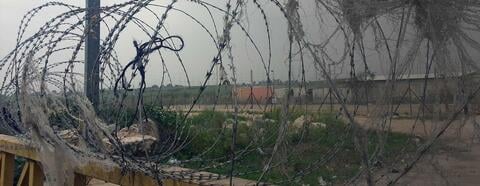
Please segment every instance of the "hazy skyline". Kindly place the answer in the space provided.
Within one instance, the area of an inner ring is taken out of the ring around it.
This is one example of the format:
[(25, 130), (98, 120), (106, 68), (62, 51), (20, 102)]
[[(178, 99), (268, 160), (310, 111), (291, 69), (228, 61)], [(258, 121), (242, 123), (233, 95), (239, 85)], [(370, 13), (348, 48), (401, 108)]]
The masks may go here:
[[(176, 10), (169, 13), (165, 26), (170, 34), (184, 37), (185, 47), (180, 53), (192, 85), (199, 85), (205, 78), (207, 71), (211, 65), (211, 60), (217, 52), (208, 34), (197, 24), (188, 17)], [(272, 37), (272, 63), (271, 68), (274, 72), (275, 79), (287, 80), (288, 66), (286, 62), (288, 55), (288, 48), (287, 25), (285, 19), (278, 9), (272, 4), (267, 1), (261, 3), (267, 14)], [(1, 0), (0, 5), (0, 24), (3, 29), (0, 38), (0, 56), (4, 56), (14, 48), (19, 24), (22, 17), (27, 11), (49, 1), (19, 0)], [(253, 46), (239, 27), (235, 26), (232, 32), (232, 38), (233, 54), (238, 75), (238, 83), (250, 82), (250, 70), (254, 71), (254, 81), (261, 81), (266, 80), (266, 74), (260, 59)], [(330, 34), (334, 32), (338, 25), (330, 16), (318, 15), (314, 12), (315, 7), (312, 1), (302, 1), (300, 12), (307, 39), (312, 42), (324, 42)], [(257, 45), (263, 56), (264, 60), (268, 60), (268, 43), (265, 24), (259, 10), (250, 2), (244, 11), (245, 15), (241, 21)], [(149, 39), (135, 25), (130, 25), (121, 36), (116, 46), (116, 50), (121, 64), (124, 65), (134, 57), (133, 40), (145, 41)], [(385, 74), (388, 67), (386, 57), (375, 52), (376, 43), (366, 34), (365, 48), (369, 52), (366, 56), (370, 70), (378, 74)], [(210, 31), (215, 32), (211, 19), (204, 7), (190, 1), (183, 0), (178, 2), (174, 7), (189, 13), (204, 24)], [(175, 56), (170, 52), (165, 52), (166, 63), (174, 84), (187, 85), (186, 79), (183, 70)], [(24, 36), (29, 36), (38, 31), (38, 28), (50, 18), (69, 10), (65, 8), (48, 8), (33, 19), (32, 23)], [(162, 77), (162, 66), (158, 55), (152, 55), (147, 71), (147, 86), (159, 85)], [(340, 33), (331, 39), (326, 50), (330, 56), (339, 58), (343, 53), (344, 39)], [(314, 67), (312, 60), (309, 55), (305, 55), (305, 65), (307, 80), (321, 79), (321, 74)], [(152, 25), (156, 24), (154, 16), (146, 10), (136, 16), (142, 20)], [(301, 72), (299, 60), (295, 58), (292, 71), (294, 80), (301, 80)], [(335, 71), (342, 76), (348, 75), (349, 65), (349, 60), (345, 60), (342, 64), (338, 65)], [(212, 9), (219, 33), (223, 27), (223, 13)], [(86, 0), (62, 0), (61, 2), (83, 7)], [(356, 71), (362, 71), (363, 63), (359, 56), (356, 62)], [(102, 6), (126, 1), (118, 0), (103, 1)], [(228, 67), (229, 61), (225, 60), (225, 65), (229, 78), (233, 77)], [(102, 38), (107, 34), (105, 25), (102, 25)], [(162, 8), (154, 8), (158, 15), (164, 12)], [(225, 2), (213, 2), (211, 2), (223, 8)], [(217, 78), (213, 77), (208, 84), (215, 84)], [(166, 3), (170, 1), (155, 1), (155, 3)], [(392, 33), (396, 28), (390, 28)], [(78, 59), (84, 59), (82, 54)], [(84, 67), (75, 67), (82, 70)], [(168, 79), (164, 84), (169, 84)]]
[[(173, 11), (168, 16), (166, 26), (171, 34), (179, 35), (185, 39), (185, 49), (180, 52), (193, 86), (204, 80), (207, 71), (211, 64), (211, 59), (217, 52), (207, 33), (202, 28), (187, 17), (178, 12)], [(3, 29), (0, 39), (0, 56), (4, 56), (14, 48), (19, 24), (24, 14), (28, 11), (49, 1), (17, 0), (1, 0), (0, 5), (0, 24)], [(254, 71), (254, 81), (266, 80), (266, 75), (258, 56), (248, 40), (237, 26), (233, 31), (233, 42), (235, 63), (238, 70), (239, 82), (250, 82), (250, 68)], [(287, 57), (278, 53), (286, 53), (288, 44), (286, 34), (286, 28), (283, 17), (274, 7), (268, 6), (272, 10), (267, 10), (271, 14), (270, 21), (272, 33), (272, 45), (273, 49), (272, 68), (275, 72), (276, 78), (286, 79), (286, 65), (284, 61)], [(252, 37), (259, 43), (259, 47), (266, 61), (268, 54), (268, 49), (266, 39), (265, 27), (258, 10), (259, 9), (247, 9), (249, 17), (255, 17), (244, 21)], [(132, 26), (124, 32), (116, 46), (120, 61), (124, 65), (134, 57), (134, 49), (132, 43), (133, 39), (143, 41), (147, 39), (143, 33)], [(180, 1), (174, 7), (184, 10), (201, 21), (213, 31), (214, 27), (205, 9), (191, 2)], [(38, 16), (34, 17), (34, 21), (24, 36), (31, 36), (44, 23), (51, 18), (69, 9), (63, 8), (49, 8)], [(161, 83), (161, 66), (158, 56), (154, 56), (147, 70), (147, 83), (149, 86)], [(183, 70), (175, 59), (171, 55), (167, 59), (167, 65), (174, 84), (186, 84), (186, 79)], [(143, 12), (136, 16), (152, 25), (156, 24), (152, 15), (147, 12)], [(217, 28), (221, 33), (223, 13), (214, 12), (217, 19)], [(84, 0), (69, 1), (63, 0), (62, 2), (83, 7)], [(113, 1), (102, 1), (102, 6), (125, 1), (117, 0)], [(102, 36), (106, 36), (106, 28), (102, 25)], [(211, 83), (215, 83), (216, 78), (212, 78)], [(164, 3), (164, 1), (158, 1), (155, 3)], [(232, 74), (227, 67), (227, 73)], [(218, 6), (224, 6), (222, 2)], [(83, 59), (83, 54), (79, 57)]]

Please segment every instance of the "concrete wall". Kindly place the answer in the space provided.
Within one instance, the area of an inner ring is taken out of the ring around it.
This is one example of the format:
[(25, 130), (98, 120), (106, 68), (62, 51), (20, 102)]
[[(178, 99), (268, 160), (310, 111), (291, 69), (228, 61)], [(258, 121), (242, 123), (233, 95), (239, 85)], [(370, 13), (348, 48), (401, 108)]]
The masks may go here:
[[(430, 78), (425, 81), (425, 79), (411, 79), (397, 80), (393, 89), (391, 83), (384, 80), (359, 81), (353, 84), (347, 82), (338, 83), (336, 89), (343, 99), (348, 103), (364, 104), (369, 103), (382, 103), (386, 101), (397, 103), (420, 103), (423, 98), (424, 90), (426, 97), (426, 103), (446, 103), (453, 104), (461, 102), (465, 96), (474, 90), (479, 85), (480, 75), (471, 75), (463, 79), (457, 78)], [(315, 104), (322, 103), (338, 103), (333, 93), (331, 100), (329, 95), (330, 89), (327, 85), (322, 87), (307, 88), (307, 92), (309, 88), (311, 96), (307, 94), (303, 88), (292, 88), (293, 96), (295, 100), (305, 100), (309, 103)], [(287, 95), (288, 88), (278, 88), (274, 90), (276, 98), (280, 100)], [(476, 96), (473, 101), (480, 104), (480, 96)]]

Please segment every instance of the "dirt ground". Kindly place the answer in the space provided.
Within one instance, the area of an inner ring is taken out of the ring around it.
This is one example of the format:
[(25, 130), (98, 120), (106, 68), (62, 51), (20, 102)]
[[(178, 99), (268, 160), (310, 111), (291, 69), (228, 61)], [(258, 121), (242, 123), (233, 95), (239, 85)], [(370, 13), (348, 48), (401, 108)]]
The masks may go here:
[[(475, 128), (473, 122), (475, 119), (480, 122), (480, 115), (469, 120), (464, 124), (460, 121), (453, 122), (440, 139), (437, 145), (433, 148), (432, 152), (422, 158), (415, 167), (398, 182), (398, 185), (417, 185), (421, 186), (458, 185), (480, 185), (480, 143), (477, 135), (480, 135), (479, 129)], [(432, 134), (437, 134), (445, 122), (436, 122), (432, 121), (418, 122), (415, 125), (415, 120), (411, 119), (394, 119), (391, 124), (391, 130), (395, 132), (408, 133), (412, 133), (426, 140), (431, 138)], [(357, 117), (356, 120), (363, 126), (367, 128), (371, 127), (370, 120), (365, 117)], [(387, 177), (393, 177), (399, 174), (389, 172)], [(380, 179), (379, 185), (385, 185), (384, 179)]]

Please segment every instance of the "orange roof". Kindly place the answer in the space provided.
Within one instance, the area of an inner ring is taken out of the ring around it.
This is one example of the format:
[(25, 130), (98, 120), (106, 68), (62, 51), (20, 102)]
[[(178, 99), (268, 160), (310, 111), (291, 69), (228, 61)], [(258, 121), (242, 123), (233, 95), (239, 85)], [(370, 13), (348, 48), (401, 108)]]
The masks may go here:
[(273, 90), (271, 87), (260, 86), (256, 86), (252, 88), (248, 87), (243, 87), (237, 88), (237, 97), (239, 101), (244, 102), (249, 100), (250, 95), (253, 95), (258, 102), (264, 102), (269, 100), (272, 96)]

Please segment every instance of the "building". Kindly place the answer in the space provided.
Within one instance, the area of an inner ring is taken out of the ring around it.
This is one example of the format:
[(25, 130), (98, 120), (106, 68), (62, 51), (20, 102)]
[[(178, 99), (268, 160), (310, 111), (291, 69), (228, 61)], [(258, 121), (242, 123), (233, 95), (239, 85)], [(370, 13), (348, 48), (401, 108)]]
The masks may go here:
[(273, 90), (271, 87), (263, 86), (255, 86), (251, 87), (240, 87), (236, 89), (236, 93), (239, 103), (269, 103), (273, 101)]
[[(355, 104), (378, 103), (386, 101), (397, 103), (419, 103), (424, 99), (423, 96), (425, 92), (425, 102), (430, 103), (437, 102), (454, 104), (464, 100), (465, 96), (474, 91), (480, 81), (480, 73), (469, 73), (465, 75), (439, 76), (432, 74), (425, 76), (425, 74), (414, 74), (397, 77), (394, 82), (387, 76), (373, 76), (368, 78), (352, 80), (348, 78), (335, 80), (335, 87), (338, 92), (346, 103)], [(297, 85), (291, 88), (290, 93), (293, 99), (297, 101), (304, 100), (308, 103), (314, 104), (325, 103), (339, 103), (333, 93), (333, 89), (325, 81), (307, 82), (307, 88), (299, 88)], [(289, 89), (285, 87), (279, 87), (274, 90), (276, 98), (280, 100), (286, 97)], [(480, 102), (478, 97), (473, 101)]]

